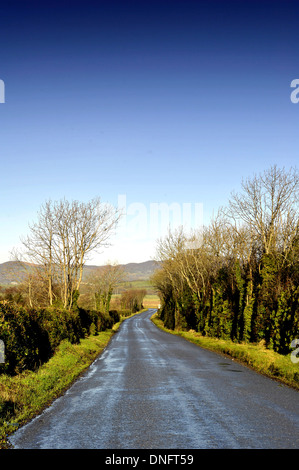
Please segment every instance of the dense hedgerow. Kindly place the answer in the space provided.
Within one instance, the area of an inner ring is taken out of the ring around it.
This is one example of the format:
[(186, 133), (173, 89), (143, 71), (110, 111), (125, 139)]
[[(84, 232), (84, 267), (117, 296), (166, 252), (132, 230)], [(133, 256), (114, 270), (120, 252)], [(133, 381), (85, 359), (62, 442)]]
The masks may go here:
[(299, 329), (299, 288), (290, 281), (285, 285), (280, 284), (280, 289), (277, 288), (277, 275), (275, 288), (269, 285), (269, 273), (256, 273), (251, 287), (245, 272), (241, 274), (238, 263), (231, 270), (222, 268), (215, 277), (208, 287), (206, 297), (199, 302), (186, 283), (179, 297), (169, 286), (169, 290), (165, 295), (160, 312), (160, 317), (167, 329), (193, 329), (204, 335), (217, 338), (228, 339), (235, 341), (251, 343), (265, 342), (266, 346), (281, 354), (288, 354), (291, 350), (291, 343), (293, 339), (298, 337)]
[(192, 329), (206, 336), (247, 343), (265, 343), (266, 347), (280, 354), (289, 354), (292, 343), (299, 335), (299, 181), (299, 171), (293, 168), (287, 171), (275, 165), (259, 175), (255, 175), (242, 181), (240, 193), (233, 192), (227, 206), (221, 207), (209, 225), (191, 234), (186, 233), (183, 227), (175, 231), (171, 231), (157, 243), (157, 259), (161, 266), (154, 274), (152, 280), (159, 293), (161, 300), (160, 318), (168, 329)]
[(241, 269), (238, 262), (223, 266), (209, 282), (206, 288), (205, 296), (201, 291), (201, 300), (197, 298), (185, 282), (180, 293), (175, 292), (170, 283), (162, 294), (164, 294), (160, 316), (166, 328), (173, 329), (193, 329), (203, 335), (240, 342), (252, 343), (265, 342), (266, 346), (281, 354), (288, 354), (291, 350), (291, 341), (299, 335), (299, 302), (298, 273), (288, 277), (284, 280), (281, 273), (273, 268), (273, 259), (264, 255), (259, 268), (248, 278), (246, 269)]
[(78, 343), (80, 339), (92, 334), (94, 335), (101, 331), (112, 328), (113, 324), (119, 321), (119, 317), (118, 312), (114, 311), (109, 314), (77, 308), (71, 311), (64, 309), (54, 307), (42, 309), (30, 309), (23, 307), (18, 307), (8, 303), (6, 304), (0, 303), (0, 339), (4, 342), (5, 348), (5, 363), (0, 364), (0, 372), (12, 375), (19, 373), (26, 369), (34, 370), (51, 357), (61, 341), (66, 339), (73, 343)]

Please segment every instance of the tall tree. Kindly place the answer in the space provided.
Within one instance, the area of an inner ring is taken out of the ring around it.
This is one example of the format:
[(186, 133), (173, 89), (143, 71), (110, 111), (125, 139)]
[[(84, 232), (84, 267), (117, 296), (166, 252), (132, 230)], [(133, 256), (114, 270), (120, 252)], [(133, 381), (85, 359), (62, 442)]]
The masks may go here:
[(54, 238), (55, 220), (51, 205), (51, 201), (47, 201), (42, 205), (40, 210), (38, 213), (38, 221), (28, 226), (31, 234), (21, 240), (26, 250), (27, 259), (36, 266), (38, 266), (39, 276), (43, 276), (45, 281), (48, 285), (48, 292), (49, 304), (52, 305), (53, 301), (53, 284), (54, 270), (53, 259), (54, 255), (53, 250)]
[(109, 244), (109, 239), (120, 217), (119, 211), (110, 205), (101, 203), (100, 198), (95, 198), (88, 202), (70, 201), (64, 199), (53, 202), (49, 199), (41, 208), (38, 214), (38, 221), (30, 226), (30, 234), (22, 240), (29, 260), (44, 269), (48, 284), (49, 304), (53, 303), (53, 280), (60, 285), (61, 298), (64, 307), (72, 306), (74, 292), (78, 292), (82, 281), (83, 267), (91, 253), (102, 249)]
[(292, 242), (298, 233), (298, 203), (299, 175), (297, 169), (292, 168), (286, 172), (284, 168), (280, 169), (275, 165), (263, 172), (263, 174), (249, 178), (242, 182), (242, 192), (238, 193), (233, 193), (229, 205), (229, 216), (235, 219), (238, 219), (247, 226), (261, 244), (262, 250), (265, 254), (276, 252), (279, 247), (286, 249)]
[(86, 294), (88, 303), (96, 310), (108, 313), (112, 296), (116, 288), (125, 278), (126, 274), (123, 266), (115, 263), (116, 264), (108, 264), (102, 267), (99, 267), (86, 278), (87, 291)]

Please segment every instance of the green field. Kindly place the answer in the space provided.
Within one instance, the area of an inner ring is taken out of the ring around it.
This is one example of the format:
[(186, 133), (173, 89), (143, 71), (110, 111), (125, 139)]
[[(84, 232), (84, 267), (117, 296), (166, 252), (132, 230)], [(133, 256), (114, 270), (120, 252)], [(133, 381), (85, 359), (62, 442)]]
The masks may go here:
[(122, 282), (117, 288), (115, 293), (112, 297), (112, 306), (113, 304), (113, 299), (116, 299), (120, 297), (122, 292), (129, 289), (145, 289), (147, 293), (144, 299), (143, 304), (144, 308), (158, 308), (160, 301), (159, 297), (156, 292), (155, 288), (152, 285), (150, 281), (145, 279), (146, 280), (138, 280)]

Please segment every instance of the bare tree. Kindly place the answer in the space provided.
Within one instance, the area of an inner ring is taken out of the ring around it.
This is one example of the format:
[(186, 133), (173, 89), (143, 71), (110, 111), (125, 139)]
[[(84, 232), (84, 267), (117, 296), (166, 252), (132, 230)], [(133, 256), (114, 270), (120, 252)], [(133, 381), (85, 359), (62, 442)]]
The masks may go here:
[(125, 278), (126, 274), (123, 266), (116, 263), (114, 264), (108, 264), (102, 267), (99, 267), (87, 277), (86, 281), (87, 287), (87, 293), (86, 293), (89, 302), (95, 310), (108, 313), (112, 296), (116, 288)]
[(279, 168), (275, 165), (261, 175), (246, 180), (242, 182), (243, 193), (233, 193), (229, 205), (228, 215), (237, 221), (238, 220), (245, 224), (249, 230), (253, 233), (261, 245), (263, 251), (268, 254), (278, 250), (280, 244), (285, 249), (292, 244), (293, 239), (298, 235), (298, 200), (299, 178), (298, 171), (292, 168), (288, 171)]
[(169, 282), (176, 298), (179, 297), (184, 288), (184, 280), (178, 268), (179, 264), (178, 261), (182, 253), (186, 248), (187, 236), (184, 234), (183, 227), (179, 227), (178, 229), (173, 231), (169, 230), (167, 235), (163, 239), (159, 239), (157, 242), (155, 259), (159, 261), (161, 268)]
[(56, 202), (48, 201), (41, 207), (38, 216), (38, 221), (30, 226), (30, 234), (22, 240), (28, 258), (44, 269), (48, 282), (48, 288), (49, 304), (53, 303), (53, 280), (60, 285), (61, 297), (64, 307), (72, 306), (74, 292), (79, 290), (82, 281), (83, 267), (91, 253), (102, 249), (109, 245), (109, 239), (120, 217), (118, 210), (107, 204), (102, 204), (99, 198), (95, 198), (86, 203), (75, 201), (70, 202), (65, 199)]
[(49, 304), (52, 305), (53, 301), (53, 289), (54, 267), (54, 256), (53, 249), (55, 220), (51, 205), (51, 201), (48, 201), (42, 205), (38, 215), (38, 221), (33, 224), (29, 225), (30, 235), (21, 239), (22, 242), (25, 249), (25, 254), (26, 258), (29, 262), (33, 263), (38, 267), (39, 275), (44, 277), (48, 285), (48, 296)]
[(122, 293), (120, 303), (121, 301), (122, 308), (129, 309), (130, 311), (135, 313), (143, 307), (142, 303), (145, 296), (147, 292), (145, 289), (131, 289), (127, 290)]

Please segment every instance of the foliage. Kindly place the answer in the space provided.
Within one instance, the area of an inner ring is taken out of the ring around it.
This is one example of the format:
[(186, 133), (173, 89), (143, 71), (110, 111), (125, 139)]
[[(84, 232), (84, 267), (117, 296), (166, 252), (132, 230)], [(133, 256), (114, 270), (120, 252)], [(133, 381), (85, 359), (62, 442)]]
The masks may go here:
[(81, 338), (112, 328), (113, 324), (119, 321), (119, 314), (115, 311), (108, 313), (104, 313), (78, 308), (72, 310), (53, 307), (49, 307), (44, 309), (30, 309), (23, 307), (18, 307), (8, 302), (0, 303), (0, 337), (3, 341), (5, 346), (5, 363), (0, 365), (0, 371), (9, 374), (18, 374), (27, 369), (34, 370), (49, 359), (63, 340), (68, 340), (71, 344), (75, 344), (79, 343)]
[(81, 373), (88, 367), (107, 344), (113, 333), (112, 330), (106, 330), (95, 336), (90, 336), (81, 340), (79, 344), (72, 344), (66, 340), (62, 341), (49, 361), (35, 371), (31, 371), (27, 370), (18, 375), (12, 376), (4, 374), (0, 375), (0, 449), (9, 447), (7, 440), (7, 436), (16, 430), (18, 426), (24, 424), (38, 413), (53, 400), (66, 390), (76, 378)]
[(57, 201), (46, 201), (40, 208), (37, 222), (29, 226), (30, 234), (22, 240), (24, 254), (15, 254), (17, 259), (27, 260), (27, 263), (23, 263), (24, 267), (31, 266), (23, 283), (25, 288), (28, 302), (30, 307), (54, 305), (55, 301), (59, 299), (64, 308), (72, 308), (75, 302), (74, 295), (79, 289), (82, 282), (84, 265), (90, 253), (98, 250), (108, 245), (109, 238), (120, 216), (119, 211), (110, 205), (102, 203), (99, 198), (95, 198), (88, 202), (70, 201), (64, 199)]
[(125, 279), (125, 271), (123, 266), (116, 264), (108, 264), (105, 266), (99, 267), (86, 278), (81, 294), (80, 301), (80, 305), (88, 308), (90, 307), (98, 311), (109, 312), (113, 293), (120, 284)]
[(120, 301), (122, 309), (127, 309), (134, 313), (142, 309), (143, 308), (143, 304), (142, 303), (144, 298), (146, 294), (146, 290), (144, 289), (128, 289), (122, 293)]
[(255, 176), (252, 180), (248, 179), (243, 185), (243, 193), (239, 195), (234, 194), (228, 208), (222, 208), (210, 225), (199, 234), (185, 234), (182, 229), (170, 233), (157, 244), (157, 258), (161, 267), (152, 277), (153, 285), (157, 288), (161, 301), (160, 317), (168, 329), (193, 329), (205, 336), (231, 340), (236, 342), (257, 343), (263, 341), (267, 347), (279, 353), (287, 354), (290, 350), (291, 341), (299, 335), (299, 314), (298, 310), (299, 292), (299, 242), (298, 199), (299, 177), (296, 170), (284, 171), (274, 166), (259, 177)]

